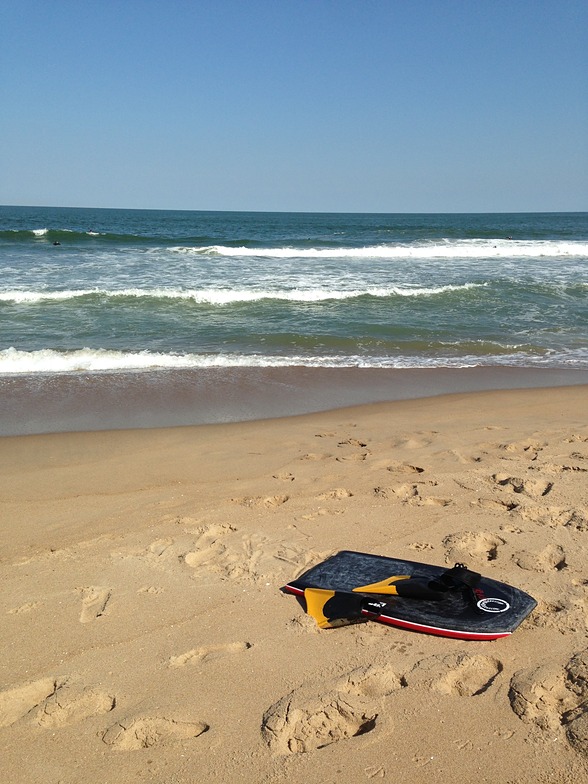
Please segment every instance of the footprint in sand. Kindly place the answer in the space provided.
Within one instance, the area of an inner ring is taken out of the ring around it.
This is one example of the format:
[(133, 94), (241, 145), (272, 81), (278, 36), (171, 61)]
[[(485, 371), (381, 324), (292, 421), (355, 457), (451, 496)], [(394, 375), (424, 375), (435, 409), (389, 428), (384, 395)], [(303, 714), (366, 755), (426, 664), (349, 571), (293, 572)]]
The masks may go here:
[(493, 474), (492, 479), (494, 483), (511, 491), (518, 494), (524, 494), (530, 497), (543, 497), (550, 493), (553, 487), (553, 483), (549, 481), (541, 479), (524, 479), (501, 473)]
[(555, 730), (561, 726), (561, 716), (573, 703), (565, 687), (563, 669), (553, 664), (546, 664), (517, 672), (510, 681), (509, 698), (512, 709), (520, 719), (526, 722), (533, 723), (545, 730)]
[(41, 709), (36, 715), (35, 722), (45, 728), (61, 727), (82, 721), (88, 718), (111, 711), (115, 706), (116, 702), (115, 697), (103, 691), (92, 688), (87, 688), (81, 691), (75, 691), (64, 688), (56, 692), (46, 701)]
[(27, 603), (16, 608), (12, 609), (7, 612), (10, 614), (18, 614), (27, 613), (44, 605), (39, 601), (32, 601)]
[(509, 512), (517, 509), (519, 505), (513, 501), (507, 501), (507, 502), (500, 500), (484, 498), (479, 498), (472, 502), (472, 505), (480, 508), (498, 512)]
[(430, 496), (432, 497), (427, 497), (420, 501), (420, 505), (429, 506), (443, 507), (451, 505), (453, 503), (451, 499), (447, 499), (436, 497)]
[(303, 688), (287, 695), (270, 707), (264, 714), (262, 721), (262, 737), (273, 753), (283, 755), (304, 753), (325, 747), (340, 740), (364, 734), (375, 728), (377, 715), (364, 699), (334, 692), (317, 695), (310, 689)]
[(60, 687), (62, 682), (56, 678), (48, 677), (0, 692), (0, 727), (10, 726), (23, 717), (45, 700), (53, 695)]
[(360, 462), (364, 461), (372, 454), (368, 451), (364, 451), (364, 452), (341, 456), (336, 457), (336, 462), (344, 462), (348, 461), (355, 462)]
[(563, 548), (559, 545), (551, 544), (538, 553), (524, 551), (514, 554), (513, 558), (516, 564), (522, 569), (540, 572), (545, 572), (554, 570), (559, 571), (567, 567), (566, 557)]
[(588, 531), (588, 514), (581, 510), (565, 508), (545, 506), (533, 507), (530, 506), (526, 507), (521, 507), (516, 510), (523, 520), (548, 526), (552, 528), (563, 526), (580, 531)]
[(230, 525), (217, 524), (206, 527), (196, 528), (193, 549), (183, 554), (183, 561), (190, 567), (195, 568), (208, 563), (217, 563), (226, 550), (225, 538), (230, 534), (234, 533), (237, 529)]
[(164, 592), (164, 590), (162, 587), (154, 586), (144, 586), (138, 589), (137, 593), (140, 594), (158, 595)]
[(585, 633), (587, 628), (588, 612), (588, 602), (581, 597), (565, 596), (554, 602), (548, 602), (540, 600), (536, 609), (530, 617), (525, 620), (526, 624), (539, 628), (552, 628), (563, 634), (574, 633)]
[(359, 448), (363, 448), (367, 447), (367, 443), (363, 441), (353, 438), (348, 438), (338, 443), (338, 447), (354, 446)]
[(565, 525), (579, 531), (584, 532), (588, 531), (588, 510), (584, 511), (572, 510), (571, 514), (568, 520)]
[[(152, 567), (165, 569), (171, 563), (176, 562), (179, 556), (179, 550), (182, 546), (174, 538), (167, 537), (157, 539), (149, 544), (146, 548), (124, 552), (117, 551), (112, 553), (112, 557), (116, 559), (136, 559)], [(184, 521), (180, 518), (170, 516), (172, 521), (180, 525)]]
[(162, 557), (169, 549), (174, 544), (174, 540), (170, 538), (164, 538), (153, 541), (148, 547), (146, 555), (154, 556), (156, 560), (157, 559)]
[(394, 473), (411, 474), (419, 474), (423, 473), (425, 469), (421, 467), (407, 463), (400, 462), (396, 462), (391, 464), (387, 466), (387, 471)]
[(408, 548), (416, 551), (431, 550), (435, 548), (431, 543), (427, 542), (414, 542), (408, 544)]
[(389, 498), (388, 490), (384, 487), (378, 486), (376, 486), (373, 490), (374, 495), (378, 498), (380, 498), (386, 500)]
[(193, 722), (186, 722), (173, 719), (156, 717), (139, 717), (120, 721), (108, 728), (102, 735), (103, 742), (117, 750), (136, 750), (150, 748), (154, 746), (166, 746), (182, 740), (188, 740), (197, 737), (209, 729), (209, 725), (201, 721)]
[(577, 703), (576, 707), (566, 713), (562, 718), (567, 726), (566, 735), (573, 748), (584, 756), (588, 757), (588, 648), (573, 657), (566, 667), (566, 687), (574, 693)]
[(422, 431), (416, 433), (412, 436), (398, 441), (392, 446), (410, 449), (420, 449), (431, 445), (435, 441), (438, 431)]
[(105, 614), (106, 607), (111, 597), (112, 593), (111, 589), (95, 586), (76, 589), (82, 595), (82, 610), (79, 619), (81, 623), (87, 623), (95, 620)]
[(381, 778), (385, 778), (386, 774), (386, 770), (383, 766), (377, 765), (371, 765), (364, 768), (364, 773), (368, 779)]
[(498, 557), (498, 548), (505, 543), (505, 539), (490, 533), (465, 531), (447, 536), (443, 539), (443, 543), (446, 548), (446, 562), (451, 563), (472, 561), (476, 562), (493, 561)]
[(364, 450), (360, 452), (354, 452), (343, 455), (337, 456), (336, 459), (339, 462), (351, 461), (360, 462), (365, 461), (371, 454), (371, 450), (367, 449), (367, 443), (363, 441), (353, 438), (349, 438), (343, 441), (341, 441), (336, 445), (340, 448), (353, 447)]
[(396, 670), (388, 664), (369, 664), (357, 668), (339, 679), (336, 684), (336, 688), (339, 693), (374, 698), (385, 697), (403, 688), (406, 684), (404, 679)]
[(403, 484), (389, 488), (378, 487), (373, 490), (378, 497), (399, 501), (406, 503), (419, 498), (419, 492), (417, 484)]
[(528, 441), (503, 443), (497, 445), (498, 449), (510, 453), (527, 457), (530, 461), (534, 461), (537, 459), (538, 455), (547, 445), (547, 443), (535, 440), (526, 440)]
[(334, 490), (328, 491), (317, 496), (317, 500), (340, 500), (346, 498), (352, 497), (354, 493), (344, 488), (335, 488)]
[(253, 646), (248, 642), (234, 642), (236, 643), (208, 646), (203, 646), (189, 651), (183, 654), (171, 657), (168, 662), (170, 667), (174, 668), (204, 663), (219, 659), (248, 650)]
[(492, 685), (503, 669), (503, 665), (498, 659), (480, 654), (469, 654), (461, 652), (442, 656), (433, 656), (422, 660), (416, 664), (412, 671), (405, 676), (405, 682), (408, 687), (422, 688), (444, 694), (462, 696), (477, 696), (487, 691)]
[(261, 533), (241, 534), (231, 526), (214, 525), (200, 530), (191, 550), (183, 554), (182, 559), (187, 566), (196, 570), (195, 577), (203, 570), (219, 574), (224, 578), (257, 582), (278, 579), (286, 579), (292, 568), (301, 568), (317, 557), (304, 543), (300, 545), (275, 536), (269, 537)]
[(255, 497), (250, 497), (232, 498), (231, 501), (245, 507), (252, 508), (260, 508), (271, 509), (280, 506), (288, 501), (290, 496), (286, 495), (273, 495), (275, 496)]
[(456, 462), (462, 465), (468, 465), (472, 463), (480, 463), (483, 461), (483, 457), (486, 453), (482, 451), (482, 455), (478, 452), (471, 454), (465, 454), (463, 450), (453, 449), (438, 452), (439, 455), (447, 458), (453, 462)]
[[(301, 753), (323, 748), (341, 740), (365, 734), (375, 729), (378, 716), (377, 703), (405, 686), (404, 679), (388, 664), (376, 663), (360, 667), (317, 688), (315, 684), (306, 684), (277, 701), (265, 712), (262, 722), (262, 737), (274, 753), (285, 755)], [(390, 725), (390, 716), (386, 723)]]
[[(541, 467), (545, 470), (555, 474), (565, 473), (569, 472), (574, 473), (584, 473), (588, 472), (588, 466), (566, 463), (546, 463)], [(585, 456), (578, 453), (573, 453), (568, 457), (571, 459), (582, 460), (586, 460)]]
[(521, 720), (534, 724), (551, 734), (564, 730), (566, 738), (572, 748), (584, 757), (588, 757), (588, 648), (574, 655), (563, 668), (549, 663), (518, 672), (513, 677), (510, 684), (509, 697), (512, 709)]
[(579, 443), (577, 442), (583, 443), (588, 442), (588, 436), (584, 436), (580, 434), (573, 434), (565, 439), (565, 443)]
[(452, 500), (435, 496), (422, 496), (421, 491), (424, 486), (435, 486), (438, 484), (434, 481), (426, 482), (422, 481), (411, 484), (405, 484), (393, 487), (389, 489), (378, 487), (374, 489), (374, 493), (379, 497), (386, 498), (393, 500), (398, 500), (406, 504), (420, 506), (433, 506), (442, 507), (450, 505)]
[(233, 552), (227, 559), (225, 565), (225, 574), (233, 579), (246, 579), (253, 582), (260, 582), (271, 580), (286, 579), (286, 575), (295, 570), (305, 569), (309, 563), (319, 560), (316, 553), (304, 546), (300, 546), (286, 541), (272, 539), (260, 534), (254, 534), (242, 536), (241, 548)]

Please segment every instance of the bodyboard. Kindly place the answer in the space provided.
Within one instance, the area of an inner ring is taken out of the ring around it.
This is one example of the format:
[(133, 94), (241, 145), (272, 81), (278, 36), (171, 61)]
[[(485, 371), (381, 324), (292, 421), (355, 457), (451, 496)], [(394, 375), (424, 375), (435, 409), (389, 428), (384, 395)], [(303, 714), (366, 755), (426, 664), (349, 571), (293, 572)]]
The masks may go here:
[(307, 571), (281, 588), (282, 592), (296, 596), (306, 612), (305, 589), (321, 589), (326, 594), (335, 594), (340, 602), (348, 598), (355, 620), (370, 620), (408, 630), (464, 640), (492, 640), (510, 635), (530, 613), (537, 603), (529, 594), (504, 583), (480, 576), (473, 589), (463, 586), (462, 590), (450, 590), (440, 601), (379, 594), (372, 589), (367, 593), (359, 590), (387, 580), (397, 574), (426, 582), (438, 580), (449, 571), (443, 567), (352, 551), (341, 551)]

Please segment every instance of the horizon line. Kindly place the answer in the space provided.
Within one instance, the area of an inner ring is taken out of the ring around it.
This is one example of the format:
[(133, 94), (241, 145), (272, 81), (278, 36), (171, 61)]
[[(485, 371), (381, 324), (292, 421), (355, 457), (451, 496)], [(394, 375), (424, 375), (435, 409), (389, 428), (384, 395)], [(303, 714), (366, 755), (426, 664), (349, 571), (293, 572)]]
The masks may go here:
[(534, 210), (476, 210), (466, 211), (460, 210), (438, 211), (415, 211), (325, 210), (301, 210), (225, 209), (166, 208), (148, 207), (111, 207), (89, 206), (14, 204), (0, 204), (0, 208), (56, 209), (104, 210), (121, 211), (119, 210), (149, 212), (175, 212), (257, 214), (307, 214), (326, 215), (330, 214), (345, 215), (471, 215), (500, 215), (507, 214), (511, 215), (540, 214), (586, 214), (588, 210), (577, 209), (571, 210), (554, 210), (550, 209)]

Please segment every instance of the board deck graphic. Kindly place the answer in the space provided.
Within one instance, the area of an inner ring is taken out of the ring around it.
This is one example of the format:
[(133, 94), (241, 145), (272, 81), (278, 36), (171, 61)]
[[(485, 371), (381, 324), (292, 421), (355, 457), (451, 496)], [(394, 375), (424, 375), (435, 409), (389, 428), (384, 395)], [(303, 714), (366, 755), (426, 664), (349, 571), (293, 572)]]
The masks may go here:
[(340, 551), (282, 587), (283, 592), (297, 597), (306, 612), (312, 615), (323, 628), (338, 626), (365, 620), (371, 620), (409, 630), (460, 639), (475, 640), (491, 640), (510, 635), (536, 606), (536, 601), (524, 591), (469, 571), (464, 565), (458, 564), (451, 569), (410, 561), (352, 551)]

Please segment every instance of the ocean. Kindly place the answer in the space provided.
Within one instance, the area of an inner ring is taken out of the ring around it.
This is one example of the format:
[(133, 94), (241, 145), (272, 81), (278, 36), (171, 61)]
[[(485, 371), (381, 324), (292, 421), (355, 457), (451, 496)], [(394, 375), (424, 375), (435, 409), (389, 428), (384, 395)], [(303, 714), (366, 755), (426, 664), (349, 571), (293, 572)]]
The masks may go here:
[[(67, 424), (68, 406), (64, 401), (60, 420), (51, 424), (57, 394), (79, 395), (82, 388), (110, 388), (113, 405), (131, 389), (158, 389), (159, 408), (166, 409), (161, 383), (190, 396), (180, 421), (215, 421), (247, 415), (245, 411), (207, 416), (190, 414), (195, 399), (202, 400), (202, 384), (232, 388), (234, 398), (255, 368), (260, 378), (298, 377), (312, 379), (311, 369), (359, 372), (404, 371), (487, 369), (547, 370), (559, 378), (575, 377), (567, 371), (588, 371), (588, 213), (490, 214), (342, 214), (214, 212), (20, 207), (0, 207), (0, 391), (9, 402), (0, 412), (0, 434), (76, 427), (78, 419)], [(53, 401), (41, 424), (6, 426), (20, 397), (29, 418), (46, 396)]]

